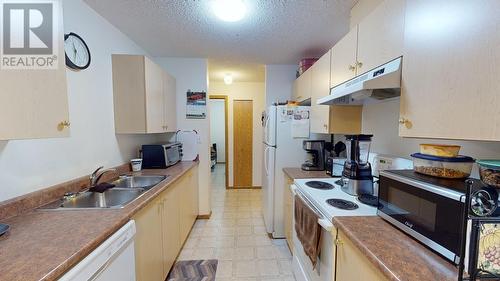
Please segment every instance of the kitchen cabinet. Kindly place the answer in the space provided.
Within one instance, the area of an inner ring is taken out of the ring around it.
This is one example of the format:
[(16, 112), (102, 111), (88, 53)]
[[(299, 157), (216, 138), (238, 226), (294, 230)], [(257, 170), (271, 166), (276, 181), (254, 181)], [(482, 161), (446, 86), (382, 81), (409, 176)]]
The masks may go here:
[(164, 118), (165, 126), (164, 130), (168, 132), (177, 130), (176, 123), (177, 123), (176, 110), (177, 105), (176, 102), (176, 79), (171, 75), (163, 70), (163, 87), (164, 107)]
[(336, 255), (336, 281), (368, 280), (373, 281), (389, 281), (352, 243), (343, 232), (339, 230), (335, 241), (337, 254)]
[(136, 269), (136, 274), (137, 280), (146, 281), (157, 281), (165, 279), (164, 278), (162, 242), (162, 223), (161, 225), (162, 210), (161, 199), (155, 199), (135, 215), (134, 219), (136, 223), (135, 251)]
[(294, 218), (294, 195), (290, 189), (290, 185), (293, 184), (293, 179), (282, 173), (285, 178), (284, 182), (285, 184), (284, 189), (283, 187), (284, 192), (283, 197), (284, 195), (284, 229), (286, 240), (291, 252), (293, 253), (293, 244), (292, 235), (294, 226), (293, 222)]
[(182, 245), (180, 234), (180, 194), (179, 189), (173, 188), (166, 191), (167, 193), (161, 196), (162, 208), (162, 227), (163, 263), (163, 276), (166, 276), (173, 265), (179, 252), (180, 252)]
[(194, 168), (187, 173), (179, 184), (181, 187), (180, 196), (180, 200), (182, 203), (180, 206), (180, 232), (182, 244), (186, 240), (197, 217), (198, 213), (198, 201), (197, 190), (198, 186), (197, 181), (197, 173), (195, 173)]
[(175, 79), (148, 58), (140, 55), (112, 55), (113, 73), (113, 85), (115, 128), (115, 133), (135, 134), (174, 132), (176, 128), (175, 124), (176, 120), (175, 99), (176, 94), (175, 87)]
[(413, 137), (500, 141), (500, 100), (498, 91), (500, 87), (499, 71), (500, 59), (500, 34), (498, 30), (500, 23), (498, 13), (500, 6), (497, 1), (415, 1), (407, 1), (404, 36), (404, 60), (402, 74), (402, 90), (400, 108), (400, 120), (399, 135), (403, 137)]
[(331, 50), (331, 70), (330, 87), (333, 87), (346, 81), (356, 76), (357, 60), (356, 61), (357, 43), (357, 39), (358, 27), (356, 26), (340, 40), (335, 44)]
[(385, 0), (336, 44), (331, 50), (332, 54), (331, 65), (331, 87), (336, 86), (363, 73), (401, 56), (403, 52), (404, 15), (406, 1), (400, 0)]
[(58, 32), (57, 36), (58, 52), (57, 69), (42, 69), (24, 70), (4, 69), (0, 68), (0, 84), (2, 88), (0, 92), (0, 140), (46, 138), (55, 138), (68, 137), (70, 133), (66, 72), (64, 48), (62, 1), (60, 1), (58, 15)]
[(195, 221), (198, 214), (198, 176), (197, 167), (193, 167), (182, 176), (174, 182), (164, 191), (158, 195), (156, 199), (149, 203), (132, 218), (136, 221), (137, 234), (135, 239), (136, 273), (137, 280), (146, 281), (163, 281), (173, 265)]
[(310, 69), (308, 69), (294, 81), (293, 86), (292, 100), (299, 102), (302, 102), (310, 98), (311, 98), (311, 79), (312, 75)]
[(331, 106), (323, 105), (317, 105), (317, 100), (328, 95), (330, 91), (331, 55), (331, 51), (329, 51), (318, 60), (309, 70), (311, 73), (311, 97), (310, 120), (310, 130), (312, 133), (335, 134), (358, 134), (361, 132), (362, 112), (362, 106), (341, 106), (335, 105)]
[(404, 20), (405, 7), (406, 1), (402, 0), (385, 0), (360, 22), (358, 27), (357, 50), (357, 73), (358, 75), (377, 67), (396, 58), (401, 56), (403, 52)]

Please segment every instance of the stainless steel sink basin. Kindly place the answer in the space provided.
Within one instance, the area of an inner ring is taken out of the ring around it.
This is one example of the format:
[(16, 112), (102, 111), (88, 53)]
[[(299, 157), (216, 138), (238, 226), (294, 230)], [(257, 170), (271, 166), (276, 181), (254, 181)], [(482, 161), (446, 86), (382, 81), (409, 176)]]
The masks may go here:
[(122, 208), (142, 195), (148, 190), (155, 186), (169, 176), (122, 176), (117, 180), (110, 182), (116, 186), (102, 193), (87, 191), (74, 194), (71, 196), (66, 196), (62, 199), (44, 206), (39, 209), (53, 209), (57, 210), (80, 209), (107, 208)]
[(143, 189), (137, 188), (135, 189), (130, 189), (126, 190), (120, 189), (110, 189), (102, 193), (94, 192), (87, 192), (81, 193), (75, 197), (69, 199), (65, 199), (60, 206), (60, 208), (118, 208), (123, 206), (137, 198), (146, 191)]
[(126, 189), (135, 188), (150, 189), (166, 178), (168, 177), (166, 176), (120, 176), (120, 178), (110, 183), (114, 185), (115, 185), (114, 189), (119, 188), (128, 188)]

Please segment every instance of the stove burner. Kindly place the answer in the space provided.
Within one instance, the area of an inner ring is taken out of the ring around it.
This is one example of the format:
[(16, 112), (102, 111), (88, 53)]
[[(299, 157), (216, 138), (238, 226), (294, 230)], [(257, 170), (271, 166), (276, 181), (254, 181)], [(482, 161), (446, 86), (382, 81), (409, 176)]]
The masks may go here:
[(377, 207), (379, 206), (378, 197), (368, 194), (362, 194), (358, 196), (358, 199), (360, 202), (370, 206)]
[(334, 188), (335, 187), (331, 184), (325, 182), (319, 181), (309, 181), (305, 183), (307, 186), (315, 189), (326, 190), (330, 190)]
[(360, 207), (355, 203), (347, 200), (332, 198), (334, 199), (330, 199), (326, 200), (327, 203), (332, 206), (340, 209), (347, 210), (354, 210)]

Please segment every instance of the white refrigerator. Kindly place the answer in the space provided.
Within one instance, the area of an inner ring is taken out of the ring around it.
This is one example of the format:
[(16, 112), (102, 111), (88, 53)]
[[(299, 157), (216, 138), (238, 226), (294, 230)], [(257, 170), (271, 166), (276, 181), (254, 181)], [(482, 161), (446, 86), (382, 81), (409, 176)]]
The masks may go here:
[[(283, 196), (285, 185), (285, 176), (282, 169), (286, 167), (299, 167), (306, 160), (306, 153), (302, 147), (302, 143), (307, 137), (296, 138), (292, 137), (292, 121), (293, 115), (290, 115), (290, 108), (286, 106), (269, 106), (262, 115), (263, 135), (263, 175), (262, 185), (263, 215), (267, 232), (274, 238), (284, 238), (284, 207)], [(293, 107), (293, 108), (309, 114), (309, 106)]]

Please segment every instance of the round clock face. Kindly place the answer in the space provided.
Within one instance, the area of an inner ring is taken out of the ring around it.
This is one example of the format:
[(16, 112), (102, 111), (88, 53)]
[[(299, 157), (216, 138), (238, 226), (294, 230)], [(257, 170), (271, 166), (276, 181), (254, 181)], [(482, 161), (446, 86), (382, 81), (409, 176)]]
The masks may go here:
[(65, 48), (66, 62), (67, 66), (74, 69), (81, 70), (88, 68), (91, 58), (89, 48), (81, 37), (74, 33), (70, 33), (65, 35)]

